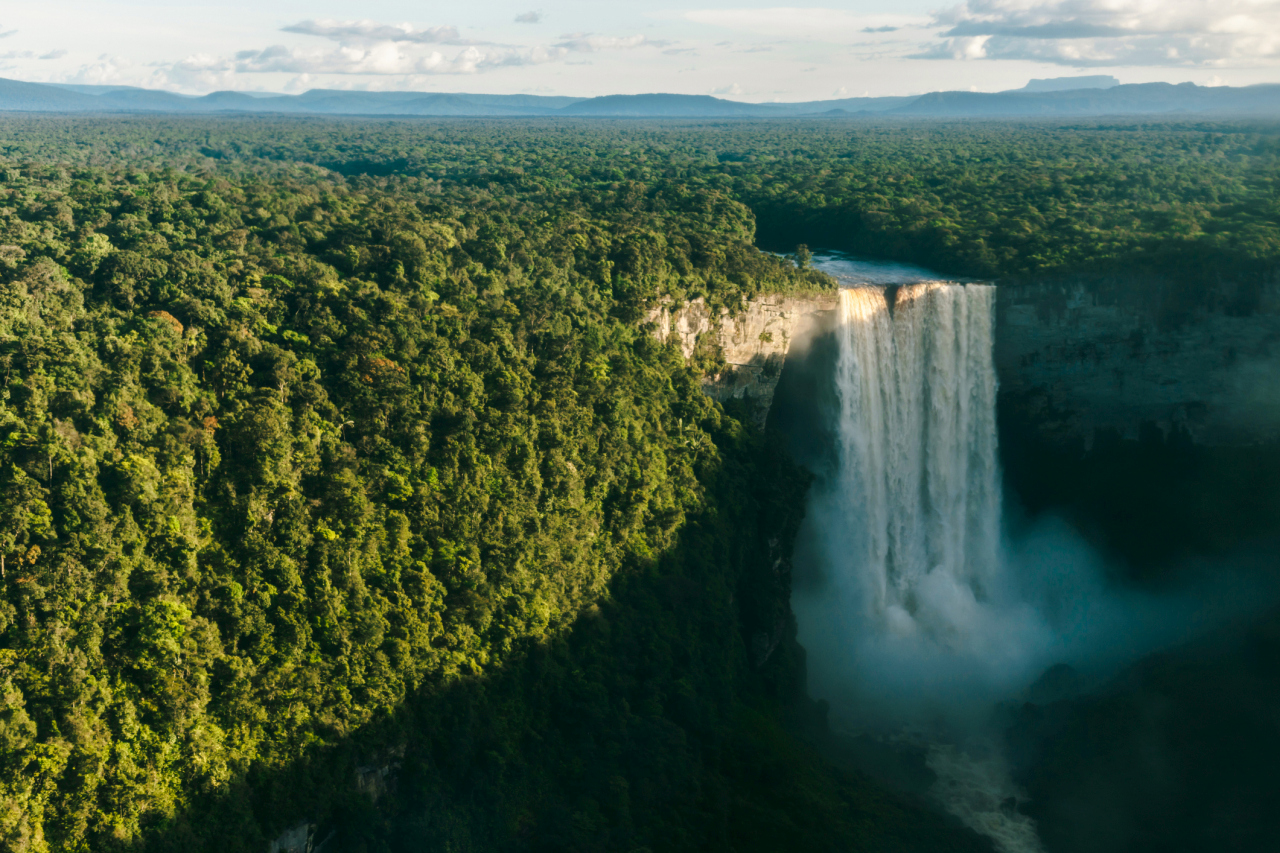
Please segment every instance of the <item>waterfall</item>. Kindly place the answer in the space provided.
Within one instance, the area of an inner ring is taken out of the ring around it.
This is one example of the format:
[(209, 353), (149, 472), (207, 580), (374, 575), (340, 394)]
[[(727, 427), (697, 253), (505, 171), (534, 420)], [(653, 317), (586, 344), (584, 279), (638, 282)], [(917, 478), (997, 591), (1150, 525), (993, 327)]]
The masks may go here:
[(995, 419), (996, 380), (992, 352), (994, 287), (933, 282), (896, 288), (852, 287), (840, 292), (838, 373), (840, 490), (845, 498), (854, 553), (847, 564), (867, 587), (867, 604), (891, 631), (924, 632), (946, 643), (958, 626), (929, 605), (924, 588), (966, 590), (976, 602), (984, 600), (998, 570), (1000, 502)]
[[(901, 678), (920, 678), (945, 696), (950, 674), (972, 661), (997, 661), (1030, 634), (1013, 610), (992, 601), (1000, 591), (1000, 496), (995, 413), (997, 383), (993, 359), (994, 287), (931, 282), (891, 288), (853, 287), (840, 292), (836, 380), (838, 401), (838, 462), (831, 507), (841, 524), (830, 559), (840, 588), (862, 590), (854, 599), (871, 612), (847, 614), (835, 624), (849, 626), (848, 616), (867, 619), (845, 637), (861, 637), (863, 667), (878, 654), (884, 656), (867, 670), (878, 672), (881, 690)], [(1042, 853), (1034, 822), (1010, 806), (1025, 796), (1013, 783), (999, 748), (983, 741), (962, 749), (951, 743), (926, 740), (927, 764), (938, 778), (930, 792), (944, 807), (971, 828), (991, 838), (1001, 853)]]
[(829, 702), (832, 728), (866, 751), (863, 769), (891, 787), (912, 783), (903, 770), (922, 756), (933, 777), (924, 794), (973, 830), (989, 837), (998, 853), (1044, 853), (1020, 780), (1028, 753), (1008, 748), (1011, 723), (1035, 718), (1029, 703), (1045, 708), (1044, 720), (1059, 712), (1049, 676), (1062, 663), (1109, 691), (1113, 674), (1157, 649), (1173, 647), (1212, 630), (1215, 644), (1275, 600), (1269, 590), (1205, 563), (1205, 581), (1160, 595), (1108, 583), (1105, 562), (1061, 519), (1043, 518), (1004, 542), (995, 414), (996, 390), (993, 350), (995, 288), (922, 282), (850, 287), (841, 292), (833, 343), (824, 336), (809, 355), (825, 372), (834, 359), (834, 386), (811, 398), (823, 453), (813, 454), (816, 477), (798, 542), (798, 582), (793, 599), (811, 693)]

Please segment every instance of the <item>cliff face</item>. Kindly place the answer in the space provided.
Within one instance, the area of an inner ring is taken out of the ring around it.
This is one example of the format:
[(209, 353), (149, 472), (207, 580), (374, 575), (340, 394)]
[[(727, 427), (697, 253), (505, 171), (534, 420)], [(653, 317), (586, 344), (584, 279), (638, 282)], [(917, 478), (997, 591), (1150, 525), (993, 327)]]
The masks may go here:
[[(1158, 571), (1182, 555), (1226, 550), (1280, 533), (1280, 371), (1280, 281), (1238, 287), (1212, 283), (1195, 292), (1179, 291), (1163, 281), (1120, 278), (1007, 284), (998, 288), (995, 355), (1000, 384), (998, 403), (1001, 457), (1010, 497), (1033, 515), (1046, 510), (1062, 513), (1138, 571)], [(680, 307), (660, 306), (649, 315), (657, 338), (676, 341), (687, 359), (717, 347), (729, 367), (704, 379), (704, 391), (718, 400), (744, 399), (757, 423), (765, 424), (786, 362), (785, 408), (773, 414), (780, 426), (813, 420), (811, 446), (791, 448), (804, 465), (829, 462), (815, 448), (831, 447), (832, 437), (820, 434), (834, 404), (829, 380), (835, 363), (833, 324), (837, 293), (809, 297), (764, 297), (746, 304), (740, 313), (712, 312), (701, 299)]]
[(747, 302), (741, 314), (733, 315), (725, 309), (715, 312), (700, 298), (678, 307), (663, 305), (651, 311), (645, 319), (654, 325), (654, 335), (663, 341), (675, 339), (686, 359), (691, 359), (700, 345), (719, 347), (728, 368), (722, 372), (704, 377), (703, 388), (708, 395), (722, 402), (736, 398), (751, 402), (753, 418), (762, 425), (767, 417), (786, 357), (792, 343), (807, 325), (816, 322), (817, 315), (835, 308), (839, 297), (834, 293), (811, 296), (764, 296)]
[(1199, 445), (1244, 446), (1273, 441), (1280, 435), (1280, 286), (1273, 282), (1252, 293), (1244, 308), (1239, 299), (1215, 299), (1207, 287), (1201, 307), (1171, 312), (1170, 303), (1178, 297), (1159, 282), (1066, 281), (1001, 287), (998, 292), (996, 360), (1000, 376), (1002, 405), (1030, 423), (1042, 439), (1059, 446), (1082, 442), (1088, 448), (1098, 432), (1111, 432), (1124, 439), (1136, 439), (1144, 425), (1158, 427), (1165, 435), (1182, 432)]
[(1198, 292), (1181, 291), (1159, 280), (1132, 279), (1044, 282), (1001, 287), (998, 294), (996, 358), (1000, 379), (999, 405), (1001, 457), (1011, 495), (1032, 514), (1048, 510), (1066, 515), (1109, 552), (1121, 556), (1133, 572), (1155, 576), (1188, 555), (1228, 552), (1280, 536), (1280, 342), (1280, 290), (1275, 281), (1240, 287), (1209, 282)]
[[(1158, 281), (1075, 280), (1002, 286), (998, 290), (995, 358), (999, 374), (1001, 413), (1033, 430), (1038, 440), (1055, 447), (1088, 449), (1101, 432), (1130, 441), (1154, 426), (1165, 436), (1180, 433), (1198, 445), (1241, 448), (1280, 440), (1280, 281), (1253, 289), (1246, 304), (1221, 293), (1217, 298), (1192, 297), (1193, 310), (1172, 311), (1176, 296)], [(768, 411), (792, 342), (814, 330), (822, 314), (836, 308), (836, 293), (804, 297), (766, 296), (747, 302), (740, 314), (712, 310), (701, 298), (681, 306), (661, 305), (646, 317), (660, 341), (674, 340), (689, 360), (701, 346), (718, 347), (729, 369), (704, 378), (704, 390), (717, 400), (749, 399), (761, 423)]]

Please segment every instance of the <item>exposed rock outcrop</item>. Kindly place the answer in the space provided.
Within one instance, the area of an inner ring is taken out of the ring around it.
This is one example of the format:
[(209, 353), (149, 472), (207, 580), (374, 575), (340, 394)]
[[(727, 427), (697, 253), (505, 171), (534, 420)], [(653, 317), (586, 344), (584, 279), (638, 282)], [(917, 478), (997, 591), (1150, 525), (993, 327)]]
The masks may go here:
[[(1002, 285), (997, 292), (996, 356), (1002, 409), (1034, 424), (1041, 439), (1056, 445), (1088, 445), (1099, 431), (1136, 439), (1143, 426), (1157, 426), (1166, 434), (1184, 430), (1197, 443), (1216, 446), (1248, 446), (1280, 439), (1280, 282), (1273, 280), (1249, 292), (1247, 303), (1229, 293), (1193, 293), (1188, 310), (1171, 312), (1170, 303), (1178, 297), (1159, 281), (1080, 280)], [(680, 306), (658, 305), (647, 317), (660, 341), (675, 340), (687, 360), (694, 358), (700, 346), (717, 346), (729, 369), (704, 377), (705, 392), (719, 401), (742, 397), (754, 403), (753, 414), (764, 423), (790, 346), (824, 312), (833, 310), (839, 297), (834, 293), (807, 296), (763, 296), (747, 302), (739, 313), (712, 309), (700, 298)]]
[(675, 340), (687, 360), (693, 358), (699, 346), (708, 342), (703, 336), (711, 336), (710, 343), (719, 348), (727, 365), (723, 372), (704, 377), (703, 388), (707, 394), (722, 402), (736, 398), (751, 402), (753, 418), (762, 426), (768, 414), (786, 356), (802, 325), (814, 321), (815, 315), (835, 308), (839, 296), (834, 292), (809, 296), (763, 296), (747, 302), (741, 312), (732, 315), (727, 309), (713, 310), (700, 298), (678, 307), (665, 304), (653, 309), (645, 319), (654, 325), (654, 335), (661, 341)]
[(316, 826), (308, 821), (303, 821), (287, 829), (269, 844), (268, 853), (314, 853)]

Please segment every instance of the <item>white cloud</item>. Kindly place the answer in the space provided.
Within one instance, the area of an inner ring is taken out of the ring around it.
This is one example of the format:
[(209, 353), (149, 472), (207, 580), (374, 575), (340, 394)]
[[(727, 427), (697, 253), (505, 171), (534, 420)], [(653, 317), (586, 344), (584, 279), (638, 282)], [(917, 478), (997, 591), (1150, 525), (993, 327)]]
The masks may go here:
[[(472, 74), (491, 69), (545, 64), (564, 60), (571, 54), (650, 47), (659, 48), (671, 43), (642, 36), (613, 37), (571, 32), (555, 45), (518, 48), (462, 40), (455, 27), (441, 26), (416, 30), (409, 24), (387, 25), (368, 20), (339, 22), (324, 20), (303, 22), (283, 28), (287, 32), (317, 36), (339, 43), (334, 47), (300, 48), (277, 45), (263, 49), (241, 51), (221, 64), (211, 59), (187, 60), (183, 69), (176, 69), (184, 84), (202, 74), (222, 74), (224, 68), (240, 74), (288, 73), (309, 81), (316, 75), (422, 76), (446, 74)], [(435, 46), (458, 45), (465, 49), (450, 57)]]
[(1280, 0), (1008, 0), (969, 0), (935, 14), (934, 26), (945, 27), (944, 39), (918, 54), (921, 58), (1030, 60), (1075, 66), (1214, 66), (1258, 64), (1280, 59)]
[(840, 41), (852, 35), (873, 32), (889, 32), (897, 29), (924, 26), (929, 22), (927, 18), (895, 14), (860, 14), (842, 9), (775, 7), (759, 9), (704, 9), (685, 12), (683, 18), (693, 22), (728, 29), (749, 32), (783, 38), (798, 38), (825, 41)]
[(160, 69), (168, 88), (205, 91), (222, 90), (235, 88), (235, 78), (237, 70), (235, 63), (224, 58), (206, 54), (196, 54)]
[(530, 11), (517, 15), (514, 19), (516, 23), (535, 24), (540, 23), (543, 19), (542, 13), (536, 11)]
[(294, 77), (285, 84), (283, 91), (290, 93), (299, 93), (307, 91), (315, 86), (314, 78), (310, 74), (304, 73)]
[(993, 38), (988, 35), (950, 38), (930, 47), (915, 56), (916, 58), (933, 59), (947, 59), (966, 60), (992, 58), (987, 53), (987, 43)]
[(53, 60), (61, 58), (67, 54), (67, 50), (55, 50), (47, 52), (43, 54), (36, 54), (34, 51), (26, 50), (19, 51), (15, 50), (0, 54), (0, 59), (5, 60), (28, 59), (49, 60)]
[(148, 88), (171, 88), (167, 75), (162, 70), (145, 66), (125, 58), (102, 54), (95, 61), (83, 65), (63, 82), (95, 85), (124, 84)]
[(242, 51), (236, 54), (233, 65), (236, 73), (259, 73), (389, 75), (471, 74), (488, 67), (529, 64), (556, 59), (557, 55), (546, 52), (484, 51), (474, 46), (467, 47), (451, 58), (435, 50), (425, 52), (407, 49), (394, 43), (385, 42), (368, 46), (347, 45), (332, 49), (314, 50), (290, 48), (279, 45), (256, 51)]
[(716, 88), (712, 90), (712, 95), (719, 95), (740, 96), (744, 94), (744, 91), (738, 83), (733, 84)]
[(346, 44), (358, 44), (376, 42), (459, 45), (472, 44), (473, 42), (462, 39), (456, 27), (450, 26), (439, 26), (416, 29), (410, 24), (387, 25), (368, 20), (352, 21), (325, 20), (308, 20), (281, 28), (286, 32), (323, 37)]
[(97, 85), (125, 85), (164, 90), (208, 91), (237, 88), (235, 84), (236, 69), (233, 62), (224, 58), (198, 54), (174, 63), (138, 63), (126, 58), (103, 53), (95, 61), (80, 66), (74, 73), (63, 78), (62, 82)]
[(667, 47), (672, 42), (650, 39), (643, 35), (636, 35), (625, 37), (614, 37), (598, 36), (587, 33), (575, 33), (560, 37), (563, 39), (555, 47), (574, 52), (595, 52), (605, 50), (623, 50), (644, 47)]

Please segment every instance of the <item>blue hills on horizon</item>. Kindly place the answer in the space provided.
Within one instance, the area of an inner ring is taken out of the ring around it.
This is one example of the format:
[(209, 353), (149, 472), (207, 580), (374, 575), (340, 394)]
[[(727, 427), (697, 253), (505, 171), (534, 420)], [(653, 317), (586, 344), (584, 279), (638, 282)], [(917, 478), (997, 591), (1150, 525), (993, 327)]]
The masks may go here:
[(0, 78), (0, 112), (326, 115), (408, 117), (757, 118), (860, 117), (999, 118), (1194, 114), (1280, 116), (1280, 83), (1242, 87), (1203, 87), (1188, 83), (1120, 84), (1109, 76), (1034, 80), (1024, 88), (999, 92), (940, 91), (916, 96), (848, 98), (807, 102), (753, 104), (704, 95), (661, 94), (615, 95), (587, 98), (556, 96), (410, 92), (369, 92), (317, 89), (294, 95), (220, 91), (199, 97), (135, 87), (32, 83)]

